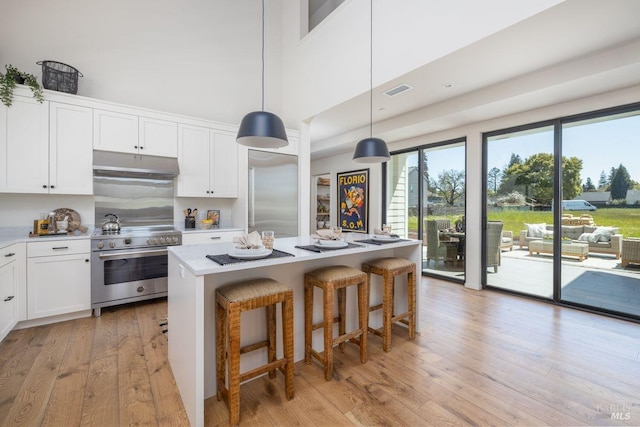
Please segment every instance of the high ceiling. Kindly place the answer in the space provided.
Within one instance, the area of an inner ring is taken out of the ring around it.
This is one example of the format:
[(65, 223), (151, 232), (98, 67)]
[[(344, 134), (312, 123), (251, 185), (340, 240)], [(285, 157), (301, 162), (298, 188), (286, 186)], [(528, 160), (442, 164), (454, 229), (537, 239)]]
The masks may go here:
[[(640, 0), (568, 0), (552, 8), (373, 89), (374, 135), (392, 142), (480, 121), (633, 86), (640, 85), (640, 25), (637, 18), (640, 14)], [(316, 158), (351, 150), (355, 142), (368, 134), (369, 112), (369, 94), (365, 93), (314, 117), (311, 122), (312, 156)], [(382, 93), (401, 84), (407, 84), (413, 88), (392, 98)]]

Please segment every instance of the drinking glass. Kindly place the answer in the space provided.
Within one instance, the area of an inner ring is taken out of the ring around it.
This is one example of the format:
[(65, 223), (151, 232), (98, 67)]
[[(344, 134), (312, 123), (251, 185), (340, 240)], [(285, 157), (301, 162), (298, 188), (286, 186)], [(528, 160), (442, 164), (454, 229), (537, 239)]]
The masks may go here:
[(382, 229), (383, 233), (386, 234), (391, 234), (392, 230), (392, 226), (390, 225), (383, 224)]
[(267, 249), (273, 249), (274, 241), (275, 240), (274, 231), (263, 231), (262, 234), (262, 240), (263, 246)]

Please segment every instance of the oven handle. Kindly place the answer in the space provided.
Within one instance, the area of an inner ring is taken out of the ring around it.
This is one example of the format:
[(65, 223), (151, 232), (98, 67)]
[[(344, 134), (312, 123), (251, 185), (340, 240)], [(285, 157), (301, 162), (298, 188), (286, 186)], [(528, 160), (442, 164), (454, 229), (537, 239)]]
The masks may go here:
[(98, 255), (100, 260), (119, 259), (123, 259), (138, 258), (150, 256), (161, 255), (166, 255), (168, 252), (166, 248), (162, 249), (154, 250), (132, 251), (127, 252), (107, 253), (101, 253)]

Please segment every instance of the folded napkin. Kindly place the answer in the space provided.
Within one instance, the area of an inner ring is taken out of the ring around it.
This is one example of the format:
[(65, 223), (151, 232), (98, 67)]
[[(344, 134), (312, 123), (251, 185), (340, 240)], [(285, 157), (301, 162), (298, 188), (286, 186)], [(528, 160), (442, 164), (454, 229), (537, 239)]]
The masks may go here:
[(336, 233), (330, 230), (317, 230), (315, 235), (314, 233), (310, 236), (319, 240), (341, 240), (342, 238), (342, 233)]
[(262, 247), (262, 240), (260, 235), (257, 231), (253, 231), (253, 232), (236, 237), (233, 238), (233, 242), (237, 245), (234, 246), (239, 249), (256, 249)]
[(379, 235), (391, 235), (392, 233), (390, 231), (384, 230), (380, 228), (374, 228), (374, 234)]

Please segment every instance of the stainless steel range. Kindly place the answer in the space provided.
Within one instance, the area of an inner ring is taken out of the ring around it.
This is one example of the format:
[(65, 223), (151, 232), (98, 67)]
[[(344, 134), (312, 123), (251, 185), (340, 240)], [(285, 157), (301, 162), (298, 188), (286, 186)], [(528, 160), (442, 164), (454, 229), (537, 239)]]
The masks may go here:
[(102, 307), (110, 306), (137, 301), (166, 296), (168, 288), (167, 271), (168, 262), (167, 247), (182, 244), (182, 237), (180, 232), (166, 227), (136, 227), (128, 228), (124, 227), (117, 233), (104, 233), (98, 228), (91, 238), (92, 307), (96, 316), (100, 316)]

